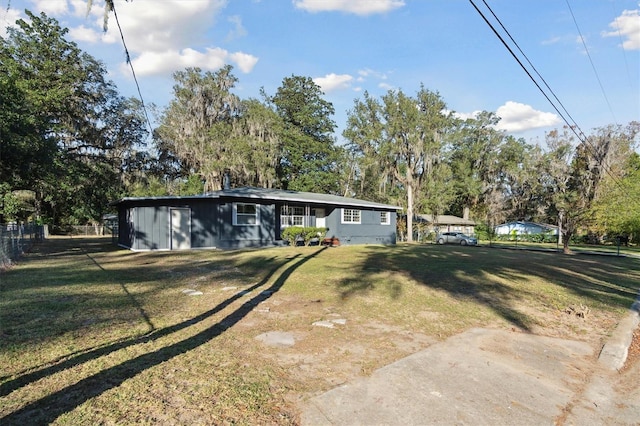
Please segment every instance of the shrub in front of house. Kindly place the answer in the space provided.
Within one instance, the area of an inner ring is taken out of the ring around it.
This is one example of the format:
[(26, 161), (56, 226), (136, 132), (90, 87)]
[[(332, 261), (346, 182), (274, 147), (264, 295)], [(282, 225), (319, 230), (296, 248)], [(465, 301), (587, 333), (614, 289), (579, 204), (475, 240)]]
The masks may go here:
[(301, 241), (306, 246), (310, 245), (311, 242), (315, 240), (319, 242), (325, 237), (328, 229), (323, 227), (288, 227), (283, 230), (281, 235), (283, 239), (288, 241), (291, 246), (298, 245)]

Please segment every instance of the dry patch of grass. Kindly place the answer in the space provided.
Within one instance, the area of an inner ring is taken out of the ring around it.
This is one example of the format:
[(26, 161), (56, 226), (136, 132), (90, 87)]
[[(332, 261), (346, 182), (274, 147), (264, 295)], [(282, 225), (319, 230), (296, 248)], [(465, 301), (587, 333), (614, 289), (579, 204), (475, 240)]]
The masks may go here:
[[(467, 247), (401, 245), (393, 247), (363, 246), (329, 248), (299, 247), (256, 250), (135, 253), (117, 249), (102, 239), (49, 240), (14, 268), (0, 275), (0, 418), (2, 424), (59, 423), (296, 424), (298, 401), (355, 378), (471, 327), (503, 327), (588, 341), (596, 349), (635, 298), (640, 280), (640, 259), (578, 256)], [(255, 337), (269, 331), (285, 331), (295, 338), (294, 346), (267, 346)], [(568, 315), (565, 309), (571, 304), (589, 306), (587, 319)], [(337, 321), (333, 328), (312, 326), (315, 321)], [(188, 289), (203, 293), (193, 297), (184, 292)]]

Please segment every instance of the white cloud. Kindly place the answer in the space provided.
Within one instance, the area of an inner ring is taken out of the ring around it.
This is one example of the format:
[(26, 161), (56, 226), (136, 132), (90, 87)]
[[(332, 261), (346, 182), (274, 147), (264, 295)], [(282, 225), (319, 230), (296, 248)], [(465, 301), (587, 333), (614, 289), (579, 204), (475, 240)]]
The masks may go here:
[(241, 52), (229, 53), (229, 57), (243, 73), (250, 73), (255, 65), (258, 61), (258, 58), (252, 55)]
[(15, 28), (16, 26), (15, 21), (22, 17), (20, 11), (16, 9), (5, 9), (4, 13), (1, 14), (2, 18), (2, 26), (0, 26), (0, 36), (4, 38), (8, 37), (7, 27), (11, 27)]
[[(258, 61), (257, 57), (245, 52), (230, 52), (219, 47), (203, 44), (208, 41), (203, 36), (214, 23), (220, 12), (227, 4), (226, 0), (146, 0), (127, 1), (123, 0), (115, 0), (114, 3), (134, 69), (138, 75), (159, 75), (173, 72), (186, 67), (197, 67), (207, 70), (216, 70), (228, 63), (234, 65), (244, 73), (250, 73)], [(82, 26), (70, 29), (70, 35), (74, 40), (95, 43), (121, 43), (120, 32), (112, 13), (109, 17), (108, 32), (103, 32), (104, 1), (94, 0), (94, 4), (90, 12), (91, 20), (90, 28)], [(237, 37), (247, 34), (239, 16), (233, 16), (228, 19), (235, 26), (230, 36)], [(86, 0), (71, 0), (76, 15), (82, 6), (86, 15)], [(61, 13), (70, 11), (66, 0), (54, 0)], [(129, 65), (122, 63), (119, 70), (126, 75), (130, 74)], [(50, 0), (37, 0), (48, 4)]]
[(609, 25), (612, 30), (613, 31), (601, 33), (603, 37), (614, 37), (626, 38), (622, 43), (622, 48), (626, 50), (640, 50), (640, 10), (636, 10), (624, 10), (621, 15), (615, 18)]
[(474, 119), (482, 112), (480, 111), (474, 111), (470, 113), (457, 112), (448, 110), (444, 110), (445, 114), (451, 113), (457, 118), (462, 119), (460, 120)]
[(351, 83), (354, 79), (351, 75), (345, 74), (338, 75), (334, 73), (330, 73), (324, 77), (314, 78), (313, 80), (316, 84), (321, 87), (324, 92), (327, 93), (337, 90), (346, 89), (350, 87)]
[(393, 90), (394, 88), (393, 86), (387, 83), (380, 83), (379, 82), (378, 87), (384, 90)]
[(70, 12), (69, 6), (69, 2), (66, 0), (36, 0), (34, 2), (35, 6), (32, 10), (37, 10), (43, 12), (49, 16), (56, 15), (62, 15), (66, 14)]
[(520, 132), (540, 128), (556, 126), (561, 123), (560, 119), (555, 113), (544, 112), (536, 110), (529, 105), (524, 104), (512, 101), (508, 101), (496, 110), (496, 115), (501, 118), (500, 122), (496, 125), (496, 129), (511, 132)]
[[(165, 0), (161, 1), (153, 0), (138, 0), (127, 2), (123, 0), (115, 0), (115, 6), (129, 51), (133, 53), (160, 52), (183, 49), (195, 42), (202, 42), (202, 36), (215, 21), (217, 15), (226, 3), (222, 0)], [(118, 34), (119, 31), (112, 14), (109, 21), (108, 33)], [(97, 24), (102, 25), (102, 20), (99, 16)]]
[(373, 70), (367, 68), (358, 71), (359, 78), (363, 79), (368, 77), (372, 77), (377, 78), (382, 80), (386, 80), (387, 79), (387, 75), (385, 73)]
[[(242, 53), (232, 53), (220, 48), (208, 48), (204, 53), (190, 48), (186, 48), (180, 51), (176, 50), (169, 50), (161, 52), (146, 52), (141, 54), (132, 60), (132, 64), (138, 75), (160, 75), (174, 72), (189, 67), (197, 67), (207, 70), (216, 70), (229, 63), (233, 63), (243, 72), (247, 73), (251, 71), (258, 59), (250, 55)], [(122, 64), (121, 67), (123, 74), (129, 73), (129, 69), (127, 64)]]
[(402, 0), (293, 0), (294, 6), (299, 9), (314, 13), (317, 12), (331, 12), (335, 11), (342, 12), (351, 13), (362, 16), (380, 13), (385, 13), (404, 6), (405, 2)]
[(69, 34), (71, 38), (77, 41), (81, 41), (85, 42), (94, 43), (101, 39), (102, 34), (92, 29), (88, 28), (83, 25), (69, 29)]
[(227, 21), (234, 25), (234, 29), (229, 32), (226, 38), (228, 41), (243, 37), (247, 35), (247, 32), (242, 23), (242, 20), (240, 16), (235, 15), (228, 18)]
[(551, 45), (559, 43), (562, 39), (562, 38), (558, 36), (554, 36), (554, 37), (542, 41), (541, 44), (544, 45)]

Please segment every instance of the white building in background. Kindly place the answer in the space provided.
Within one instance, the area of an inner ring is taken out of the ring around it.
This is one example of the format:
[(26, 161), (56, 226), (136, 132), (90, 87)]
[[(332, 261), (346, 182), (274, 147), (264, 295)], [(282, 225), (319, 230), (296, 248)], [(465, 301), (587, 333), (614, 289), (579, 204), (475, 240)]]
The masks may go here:
[(558, 227), (554, 225), (523, 221), (512, 221), (497, 226), (494, 228), (496, 235), (508, 235), (514, 233), (518, 235), (529, 234), (541, 234), (558, 235)]

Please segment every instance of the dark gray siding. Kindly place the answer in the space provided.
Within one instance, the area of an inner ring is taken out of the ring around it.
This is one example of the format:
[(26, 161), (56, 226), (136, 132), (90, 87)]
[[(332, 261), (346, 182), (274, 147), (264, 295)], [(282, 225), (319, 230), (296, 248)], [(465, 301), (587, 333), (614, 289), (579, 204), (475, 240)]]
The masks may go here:
[(216, 203), (207, 200), (190, 202), (191, 212), (191, 248), (216, 248), (219, 244), (221, 215), (220, 212), (220, 206)]
[(133, 240), (133, 227), (132, 210), (134, 209), (128, 208), (123, 207), (121, 204), (118, 208), (118, 245), (128, 248), (132, 248)]
[(342, 223), (342, 208), (334, 208), (327, 211), (327, 224), (328, 230), (327, 237), (337, 237), (341, 244), (349, 245), (356, 244), (396, 244), (396, 212), (388, 212), (390, 218), (390, 222), (387, 226), (380, 223), (380, 210), (360, 210), (361, 216), (361, 223), (357, 224)]
[(133, 212), (132, 216), (134, 225), (133, 228), (133, 243), (131, 248), (135, 250), (158, 250), (170, 248), (169, 231), (169, 206), (140, 206), (131, 209)]
[[(233, 225), (233, 203), (220, 204), (220, 237), (218, 247), (223, 248), (237, 248), (267, 246), (274, 244), (276, 239), (276, 223), (275, 206), (272, 204), (258, 204), (259, 218), (259, 225)], [(252, 203), (249, 200), (244, 202)]]
[[(152, 199), (130, 200), (119, 204), (119, 229), (118, 244), (136, 250), (167, 250), (172, 248), (171, 215), (171, 208), (189, 209), (189, 227), (187, 233), (190, 238), (188, 248), (221, 248), (226, 249), (278, 245), (283, 244), (281, 237), (280, 216), (281, 203), (257, 203), (255, 199), (217, 199)], [(394, 244), (396, 240), (396, 211), (389, 211), (390, 224), (384, 225), (380, 224), (380, 210), (361, 210), (361, 224), (341, 224), (342, 209), (334, 206), (301, 204), (311, 214), (307, 226), (317, 226), (316, 208), (325, 210), (325, 225), (328, 229), (327, 237), (337, 237), (342, 244)], [(238, 202), (257, 204), (259, 212), (259, 223), (255, 225), (233, 225), (233, 205)]]

